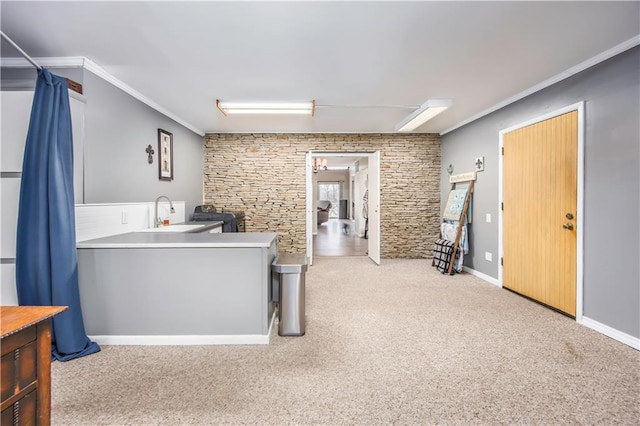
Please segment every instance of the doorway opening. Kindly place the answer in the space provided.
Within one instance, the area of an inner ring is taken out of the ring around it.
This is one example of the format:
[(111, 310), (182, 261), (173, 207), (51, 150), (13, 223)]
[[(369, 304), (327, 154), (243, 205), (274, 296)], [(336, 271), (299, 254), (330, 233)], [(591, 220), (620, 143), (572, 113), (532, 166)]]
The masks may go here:
[(379, 235), (380, 231), (379, 210), (379, 152), (355, 152), (343, 153), (309, 152), (307, 156), (307, 255), (311, 264), (314, 256), (368, 256), (379, 265)]

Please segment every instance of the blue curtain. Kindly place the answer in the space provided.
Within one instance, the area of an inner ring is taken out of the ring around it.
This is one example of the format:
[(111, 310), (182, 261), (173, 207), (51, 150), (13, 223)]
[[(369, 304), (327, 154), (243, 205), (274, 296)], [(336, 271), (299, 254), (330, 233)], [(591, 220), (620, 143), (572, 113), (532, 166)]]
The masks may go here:
[(47, 69), (40, 69), (38, 74), (24, 156), (20, 193), (17, 234), (16, 279), (18, 301), (21, 306), (69, 306), (68, 310), (54, 317), (52, 321), (52, 354), (55, 359), (65, 361), (98, 352), (100, 347), (87, 337), (84, 327), (79, 295), (75, 230), (73, 173), (73, 148), (71, 119), (68, 90), (66, 79), (52, 74)]

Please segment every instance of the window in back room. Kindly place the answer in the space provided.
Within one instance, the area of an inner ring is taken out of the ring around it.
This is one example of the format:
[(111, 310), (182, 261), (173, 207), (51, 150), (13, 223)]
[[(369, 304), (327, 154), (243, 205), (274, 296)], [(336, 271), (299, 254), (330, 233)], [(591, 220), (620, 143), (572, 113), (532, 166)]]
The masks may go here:
[(327, 200), (331, 202), (331, 207), (329, 213), (329, 218), (339, 218), (339, 213), (340, 187), (339, 182), (318, 182), (318, 200)]

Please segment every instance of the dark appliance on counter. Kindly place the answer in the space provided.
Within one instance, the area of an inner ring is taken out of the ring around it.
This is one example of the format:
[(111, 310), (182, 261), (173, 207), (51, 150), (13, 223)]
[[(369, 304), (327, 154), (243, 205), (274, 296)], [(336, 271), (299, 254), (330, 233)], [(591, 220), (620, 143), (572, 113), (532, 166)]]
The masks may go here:
[(223, 221), (222, 231), (225, 233), (228, 232), (245, 232), (244, 219), (244, 212), (222, 212), (218, 213), (214, 205), (201, 205), (195, 207), (192, 219), (194, 221)]

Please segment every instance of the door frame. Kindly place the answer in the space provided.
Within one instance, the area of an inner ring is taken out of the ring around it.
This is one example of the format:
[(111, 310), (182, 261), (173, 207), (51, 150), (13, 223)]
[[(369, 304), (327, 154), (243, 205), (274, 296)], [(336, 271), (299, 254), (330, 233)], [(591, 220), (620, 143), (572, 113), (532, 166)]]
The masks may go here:
[[(308, 151), (305, 156), (306, 182), (306, 255), (310, 265), (313, 265), (313, 223), (315, 219), (313, 208), (313, 174), (311, 164), (312, 158), (317, 157), (369, 157), (369, 162), (368, 167), (376, 167), (378, 171), (378, 186), (377, 199), (380, 200), (380, 186), (379, 182), (380, 162), (380, 151), (337, 152), (315, 151)], [(381, 238), (380, 233), (380, 221), (378, 221), (377, 239), (377, 252), (380, 253), (380, 242)], [(371, 159), (373, 155), (377, 155), (378, 162), (373, 165)], [(369, 239), (368, 244), (370, 245), (376, 242)], [(378, 215), (380, 209), (378, 207)], [(379, 260), (375, 263), (379, 264)]]
[[(584, 101), (580, 101), (502, 130), (499, 133), (499, 145), (498, 149), (499, 165), (498, 222), (499, 243), (498, 252), (501, 260), (504, 256), (503, 212), (501, 206), (504, 199), (503, 189), (504, 179), (503, 173), (504, 159), (502, 152), (505, 134), (570, 112), (577, 111), (577, 185), (576, 226), (576, 314), (575, 318), (577, 323), (582, 323), (583, 311), (583, 289), (584, 255), (583, 247), (584, 239), (584, 142)], [(498, 265), (498, 286), (503, 288), (503, 266), (501, 261)]]

